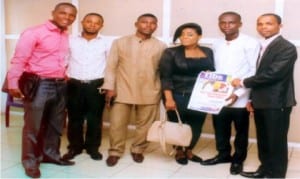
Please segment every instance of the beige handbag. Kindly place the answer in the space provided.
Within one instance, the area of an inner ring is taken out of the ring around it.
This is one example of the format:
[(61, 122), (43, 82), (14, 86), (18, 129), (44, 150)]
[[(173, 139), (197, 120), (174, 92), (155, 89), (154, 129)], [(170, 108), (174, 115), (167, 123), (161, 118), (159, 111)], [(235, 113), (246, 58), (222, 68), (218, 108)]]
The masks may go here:
[(177, 146), (189, 146), (192, 138), (192, 131), (190, 126), (182, 123), (180, 116), (177, 110), (175, 110), (178, 119), (178, 123), (176, 122), (172, 122), (167, 120), (167, 115), (165, 112), (165, 118), (154, 122), (148, 131), (147, 136), (147, 140), (153, 142), (160, 142), (160, 144), (164, 152), (167, 153), (166, 145), (169, 144)]

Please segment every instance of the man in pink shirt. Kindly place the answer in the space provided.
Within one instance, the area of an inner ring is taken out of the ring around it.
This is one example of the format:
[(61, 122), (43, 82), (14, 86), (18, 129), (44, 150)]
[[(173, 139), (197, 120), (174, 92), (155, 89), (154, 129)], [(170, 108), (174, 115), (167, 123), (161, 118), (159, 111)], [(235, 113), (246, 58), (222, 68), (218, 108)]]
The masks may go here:
[[(8, 72), (7, 76), (8, 82), (8, 91), (10, 95), (19, 98), (24, 98), (24, 124), (22, 138), (22, 162), (26, 175), (35, 178), (40, 177), (40, 173), (39, 166), (41, 162), (48, 163), (52, 163), (60, 165), (72, 165), (75, 163), (70, 161), (61, 159), (59, 150), (60, 144), (60, 135), (61, 137), (64, 122), (66, 97), (65, 93), (66, 89), (65, 75), (66, 65), (65, 59), (68, 54), (68, 40), (67, 27), (73, 23), (76, 17), (77, 11), (76, 7), (70, 3), (63, 2), (56, 5), (52, 13), (52, 19), (48, 21), (44, 24), (29, 28), (22, 33), (16, 47), (14, 56), (11, 61), (11, 67)], [(31, 101), (19, 90), (18, 82), (23, 72), (33, 73), (39, 76), (41, 79), (39, 83), (35, 97)]]

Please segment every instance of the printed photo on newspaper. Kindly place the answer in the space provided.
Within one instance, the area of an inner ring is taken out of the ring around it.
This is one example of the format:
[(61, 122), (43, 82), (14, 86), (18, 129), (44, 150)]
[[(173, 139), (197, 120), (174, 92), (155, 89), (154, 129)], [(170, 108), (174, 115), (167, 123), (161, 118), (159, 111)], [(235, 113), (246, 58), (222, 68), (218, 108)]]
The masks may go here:
[(230, 83), (231, 81), (231, 76), (225, 74), (221, 74), (213, 72), (201, 72), (198, 76), (193, 89), (188, 106), (188, 109), (204, 112), (212, 114), (217, 114), (221, 111), (222, 107), (230, 103), (230, 101), (226, 101), (226, 100), (231, 94), (233, 90), (233, 88)]

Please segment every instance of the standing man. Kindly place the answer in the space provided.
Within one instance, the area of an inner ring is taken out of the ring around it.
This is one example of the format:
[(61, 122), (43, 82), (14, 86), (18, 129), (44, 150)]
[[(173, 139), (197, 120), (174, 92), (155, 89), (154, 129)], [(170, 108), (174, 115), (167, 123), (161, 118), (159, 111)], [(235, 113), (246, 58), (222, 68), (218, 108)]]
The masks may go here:
[(41, 25), (27, 29), (21, 35), (16, 47), (14, 56), (11, 61), (11, 67), (8, 73), (8, 87), (10, 95), (23, 98), (24, 96), (21, 92), (18, 86), (18, 81), (21, 75), (24, 71), (36, 74), (41, 78), (35, 98), (32, 101), (25, 98), (24, 103), (24, 124), (22, 138), (22, 163), (26, 173), (30, 177), (37, 178), (41, 176), (39, 168), (40, 162), (54, 163), (60, 165), (72, 165), (75, 163), (60, 158), (59, 146), (65, 117), (65, 106), (66, 98), (65, 93), (66, 89), (65, 74), (66, 65), (65, 58), (68, 53), (68, 40), (67, 27), (72, 24), (76, 17), (77, 11), (75, 6), (70, 3), (63, 2), (56, 5), (52, 13), (52, 19)]
[[(220, 163), (224, 163), (231, 162), (230, 173), (235, 175), (240, 173), (243, 167), (243, 163), (247, 155), (248, 140), (249, 120), (249, 113), (246, 108), (249, 97), (250, 90), (245, 88), (239, 88), (234, 91), (228, 99), (230, 104), (224, 107), (218, 115), (213, 115), (213, 124), (215, 131), (216, 147), (218, 151), (218, 155), (213, 158), (203, 161), (202, 165), (214, 165)], [(260, 47), (258, 41), (253, 38), (239, 32), (240, 27), (242, 26), (241, 17), (238, 13), (229, 11), (222, 13), (219, 17), (219, 27), (221, 32), (225, 35), (225, 39), (221, 39), (214, 43), (213, 47), (215, 60), (216, 70), (219, 73), (230, 75), (237, 78), (245, 78), (254, 75), (256, 62)], [(231, 146), (230, 141), (232, 128), (231, 128), (233, 122), (236, 133), (234, 143), (234, 147), (235, 151), (231, 157)]]
[(280, 35), (281, 23), (281, 19), (278, 15), (271, 13), (267, 13), (258, 17), (257, 24), (257, 31), (264, 39), (261, 44), (262, 48), (257, 70), (255, 75), (244, 79), (242, 81), (238, 79), (233, 80), (232, 84), (237, 87), (239, 86), (243, 86), (247, 88), (251, 88), (251, 97), (254, 113), (256, 128), (258, 151), (258, 156), (261, 164), (256, 172), (242, 172), (241, 175), (246, 177), (257, 178), (261, 178), (265, 177), (270, 178), (285, 178), (288, 161), (288, 142), (287, 138), (290, 119), (290, 114), (292, 110), (292, 107), (296, 105), (293, 74), (294, 70), (294, 65), (297, 58), (297, 52), (295, 46)]
[(161, 97), (161, 89), (158, 68), (161, 55), (166, 46), (165, 44), (152, 36), (157, 27), (157, 18), (152, 14), (141, 14), (135, 23), (136, 34), (122, 37), (114, 41), (109, 56), (105, 76), (103, 88), (106, 92), (106, 102), (108, 107), (110, 107), (110, 130), (109, 128), (110, 143), (109, 156), (106, 161), (108, 166), (112, 166), (116, 165), (119, 159), (124, 152), (126, 141), (127, 127), (133, 111), (136, 123), (136, 131), (131, 148), (131, 154), (134, 161), (139, 163), (143, 162), (144, 158), (143, 153), (149, 143), (146, 140), (147, 132), (153, 121), (157, 119), (159, 111), (159, 104)]
[[(103, 36), (97, 35), (103, 26), (104, 19), (100, 14), (94, 13), (88, 13), (83, 19), (81, 23), (83, 29), (81, 35), (79, 35), (70, 39), (70, 54), (67, 73), (69, 79), (67, 83), (67, 89), (68, 101), (67, 105), (69, 122), (68, 123), (68, 130), (67, 135), (69, 143), (68, 152), (62, 157), (65, 159), (71, 160), (77, 155), (81, 153), (84, 148), (93, 160), (102, 160), (102, 154), (98, 152), (98, 148), (100, 147), (101, 143), (102, 115), (105, 104), (104, 95), (99, 93), (98, 88), (103, 85), (104, 71), (106, 64), (106, 60), (108, 49), (108, 44)], [(85, 118), (87, 122), (87, 128), (84, 136), (83, 132), (83, 126)]]

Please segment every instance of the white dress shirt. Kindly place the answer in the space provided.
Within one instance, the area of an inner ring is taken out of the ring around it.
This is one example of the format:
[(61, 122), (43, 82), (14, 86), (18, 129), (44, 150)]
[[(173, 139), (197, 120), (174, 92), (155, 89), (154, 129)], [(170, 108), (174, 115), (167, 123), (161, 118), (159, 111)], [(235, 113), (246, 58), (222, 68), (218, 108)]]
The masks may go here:
[[(238, 78), (242, 79), (251, 76), (255, 74), (256, 67), (256, 63), (258, 56), (260, 48), (259, 42), (255, 39), (249, 36), (240, 33), (236, 39), (229, 41), (224, 40), (226, 39), (220, 39), (216, 41), (213, 45), (214, 54), (215, 62), (216, 72), (224, 74), (230, 75), (234, 78)], [(234, 107), (239, 108), (245, 107), (247, 102), (249, 98), (250, 89), (242, 88), (234, 90), (234, 94), (238, 95), (238, 100), (230, 107)]]
[(99, 79), (104, 77), (104, 72), (106, 64), (107, 57), (110, 45), (107, 39), (103, 36), (99, 36), (89, 41), (84, 38), (80, 35), (76, 36), (70, 37), (70, 55), (68, 59), (68, 63), (67, 74), (68, 77), (80, 80), (90, 80)]
[(272, 41), (278, 37), (279, 36), (281, 35), (279, 34), (277, 34), (271, 37), (272, 38), (264, 39), (260, 40), (261, 47), (259, 55), (261, 57), (258, 59), (257, 66), (258, 67), (262, 57), (266, 49)]

